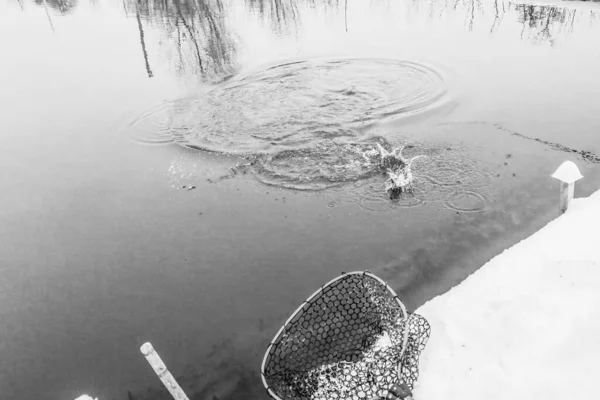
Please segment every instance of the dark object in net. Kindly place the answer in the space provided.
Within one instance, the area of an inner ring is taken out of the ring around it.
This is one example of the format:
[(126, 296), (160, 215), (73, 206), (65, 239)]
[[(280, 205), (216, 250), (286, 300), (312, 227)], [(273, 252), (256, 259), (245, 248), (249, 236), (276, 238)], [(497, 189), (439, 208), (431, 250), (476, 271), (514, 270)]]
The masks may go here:
[(375, 399), (387, 396), (394, 385), (403, 384), (411, 390), (418, 377), (418, 359), (430, 335), (430, 326), (424, 318), (416, 314), (409, 314), (393, 290), (382, 280), (369, 272), (355, 272), (345, 274), (329, 282), (305, 301), (286, 322), (277, 334), (266, 352), (261, 370), (263, 382), (272, 398), (281, 400), (330, 399)]

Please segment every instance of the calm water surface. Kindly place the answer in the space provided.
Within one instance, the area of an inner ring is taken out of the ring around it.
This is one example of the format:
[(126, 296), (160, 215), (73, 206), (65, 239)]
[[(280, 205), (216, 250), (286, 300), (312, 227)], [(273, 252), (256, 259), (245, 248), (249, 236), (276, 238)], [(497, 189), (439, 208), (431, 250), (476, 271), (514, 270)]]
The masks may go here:
[[(600, 8), (597, 3), (564, 2), (526, 3), (497, 0), (467, 1), (203, 0), (125, 1), (88, 0), (0, 0), (0, 322), (0, 390), (2, 399), (72, 399), (85, 392), (103, 399), (169, 399), (139, 351), (140, 344), (151, 340), (191, 399), (267, 399), (259, 378), (260, 363), (268, 342), (295, 307), (318, 287), (343, 271), (368, 269), (388, 281), (411, 310), (456, 285), (486, 261), (557, 216), (557, 182), (548, 177), (563, 160), (575, 160), (585, 177), (576, 187), (576, 196), (585, 196), (600, 188), (600, 108)], [(384, 176), (356, 163), (356, 148), (369, 149), (375, 137), (392, 145), (408, 144), (405, 155), (428, 155), (413, 166), (418, 179), (414, 195), (391, 202), (383, 192)]]

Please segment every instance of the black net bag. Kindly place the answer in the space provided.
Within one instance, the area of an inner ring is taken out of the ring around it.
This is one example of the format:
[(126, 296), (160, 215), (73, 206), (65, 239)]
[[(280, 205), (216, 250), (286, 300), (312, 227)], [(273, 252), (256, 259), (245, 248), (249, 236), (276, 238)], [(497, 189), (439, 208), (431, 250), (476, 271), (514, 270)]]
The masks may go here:
[(261, 369), (263, 383), (271, 397), (278, 400), (361, 400), (387, 398), (390, 389), (400, 384), (412, 389), (418, 375), (418, 359), (429, 337), (430, 327), (424, 318), (416, 314), (409, 314), (393, 290), (382, 280), (370, 272), (354, 272), (344, 274), (328, 283), (307, 299), (286, 322), (276, 335), (266, 352)]

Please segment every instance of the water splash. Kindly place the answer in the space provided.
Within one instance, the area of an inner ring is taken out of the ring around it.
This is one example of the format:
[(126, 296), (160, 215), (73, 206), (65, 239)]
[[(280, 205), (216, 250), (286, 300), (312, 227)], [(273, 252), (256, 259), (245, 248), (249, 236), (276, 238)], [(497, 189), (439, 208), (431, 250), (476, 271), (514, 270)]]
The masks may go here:
[(414, 188), (413, 187), (414, 177), (412, 173), (411, 166), (414, 161), (422, 157), (426, 157), (423, 155), (418, 155), (408, 160), (402, 156), (402, 152), (405, 146), (396, 147), (390, 153), (378, 143), (378, 148), (381, 159), (381, 167), (385, 168), (389, 177), (385, 184), (385, 189), (390, 195), (391, 199), (398, 198), (403, 192), (412, 192)]
[(309, 147), (281, 151), (273, 154), (266, 154), (254, 157), (252, 165), (252, 170), (258, 180), (265, 184), (299, 190), (320, 190), (337, 186), (346, 183), (366, 179), (380, 173), (379, 153), (376, 146), (382, 144), (389, 146), (388, 142), (382, 137), (373, 137), (357, 141), (344, 141), (324, 140), (313, 144)]
[(356, 204), (361, 209), (370, 213), (388, 213), (399, 209), (421, 207), (424, 203), (424, 196), (418, 189), (408, 194), (391, 199), (388, 193), (386, 193), (382, 179), (373, 178), (359, 185), (353, 187), (349, 191), (348, 196), (352, 198), (356, 198), (356, 200), (351, 202)]
[(408, 208), (417, 207), (429, 204), (436, 204), (460, 213), (485, 213), (491, 211), (495, 199), (488, 193), (492, 187), (492, 173), (478, 161), (468, 155), (468, 150), (455, 145), (417, 141), (411, 141), (404, 144), (405, 155), (403, 159), (408, 160), (421, 155), (427, 156), (419, 158), (419, 162), (411, 164), (412, 184), (412, 190), (398, 194), (390, 199), (390, 195), (386, 191), (384, 178), (377, 176), (350, 186), (345, 195), (355, 198), (351, 202), (368, 212), (375, 213), (389, 212), (399, 208)]
[[(462, 148), (442, 143), (438, 144), (405, 140), (402, 146), (394, 148), (383, 136), (374, 136), (357, 142), (324, 141), (311, 147), (280, 152), (256, 157), (252, 163), (252, 172), (260, 182), (277, 187), (299, 190), (320, 190), (344, 186), (341, 190), (348, 201), (370, 212), (387, 212), (400, 208), (409, 208), (435, 203), (461, 213), (481, 213), (490, 211), (493, 198), (485, 193), (492, 183), (492, 174), (478, 162), (466, 154)], [(411, 185), (410, 190), (391, 196), (385, 181), (392, 169), (402, 172)], [(410, 162), (419, 159), (417, 163)]]

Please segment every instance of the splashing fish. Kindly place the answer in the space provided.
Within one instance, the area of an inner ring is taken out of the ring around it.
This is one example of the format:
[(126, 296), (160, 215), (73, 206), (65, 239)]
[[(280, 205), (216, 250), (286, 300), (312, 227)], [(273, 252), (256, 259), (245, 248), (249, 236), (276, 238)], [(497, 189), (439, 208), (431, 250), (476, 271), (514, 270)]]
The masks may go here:
[(403, 157), (402, 152), (404, 150), (405, 146), (396, 147), (389, 152), (378, 143), (377, 144), (379, 153), (381, 157), (381, 167), (387, 171), (389, 177), (385, 183), (385, 190), (389, 193), (391, 197), (396, 197), (405, 192), (412, 192), (414, 179), (411, 169), (412, 162), (421, 157), (425, 157), (425, 155), (420, 155), (407, 159)]

